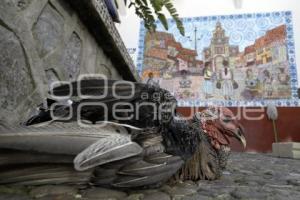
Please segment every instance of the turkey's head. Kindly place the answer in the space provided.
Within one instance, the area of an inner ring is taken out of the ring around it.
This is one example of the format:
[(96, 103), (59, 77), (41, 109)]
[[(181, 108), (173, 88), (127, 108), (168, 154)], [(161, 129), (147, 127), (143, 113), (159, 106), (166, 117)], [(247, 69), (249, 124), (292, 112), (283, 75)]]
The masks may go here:
[(246, 148), (246, 140), (244, 136), (244, 129), (238, 121), (232, 111), (225, 107), (211, 107), (197, 114), (198, 120), (199, 118), (201, 122), (201, 126), (203, 130), (207, 135), (213, 147), (218, 150), (223, 146), (229, 146), (230, 142), (229, 138), (235, 138)]

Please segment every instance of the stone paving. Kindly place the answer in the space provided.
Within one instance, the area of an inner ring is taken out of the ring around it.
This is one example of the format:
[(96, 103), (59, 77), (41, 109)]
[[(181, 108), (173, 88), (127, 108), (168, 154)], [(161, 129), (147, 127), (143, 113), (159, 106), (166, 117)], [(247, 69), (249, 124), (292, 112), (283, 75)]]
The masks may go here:
[(199, 181), (195, 183), (190, 181), (173, 185), (166, 185), (158, 189), (133, 191), (122, 192), (101, 188), (90, 188), (86, 189), (67, 186), (42, 186), (33, 188), (17, 187), (0, 186), (0, 200), (30, 200), (34, 199), (43, 200), (131, 200), (210, 200), (214, 199), (219, 200), (234, 200), (241, 199), (245, 200), (256, 199), (279, 200), (300, 200), (300, 160), (285, 159), (279, 158), (264, 154), (237, 153), (233, 153), (229, 159), (227, 170), (225, 170), (221, 179), (216, 181)]

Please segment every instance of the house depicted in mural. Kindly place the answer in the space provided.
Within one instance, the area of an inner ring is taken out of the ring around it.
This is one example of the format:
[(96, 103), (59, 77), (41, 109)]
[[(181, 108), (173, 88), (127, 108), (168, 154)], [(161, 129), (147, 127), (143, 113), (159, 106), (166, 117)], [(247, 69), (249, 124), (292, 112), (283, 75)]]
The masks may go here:
[[(170, 91), (180, 101), (215, 101), (219, 100), (232, 101), (236, 100), (253, 101), (284, 99), (290, 99), (292, 95), (290, 68), (287, 43), (287, 25), (283, 23), (275, 25), (270, 24), (272, 20), (268, 20), (269, 28), (266, 30), (260, 27), (266, 27), (265, 20), (261, 25), (259, 19), (246, 17), (241, 19), (236, 23), (234, 18), (227, 18), (210, 23), (205, 22), (202, 29), (201, 20), (198, 25), (194, 23), (190, 29), (192, 35), (197, 26), (199, 32), (205, 40), (205, 45), (200, 43), (196, 45), (191, 43), (187, 43), (182, 36), (169, 32), (158, 31), (154, 33), (146, 33), (144, 40), (144, 57), (142, 65), (142, 80), (147, 81), (151, 73), (160, 86)], [(232, 24), (237, 24), (235, 30)], [(245, 25), (241, 28), (239, 24)]]
[(255, 43), (250, 45), (245, 48), (243, 53), (245, 61), (245, 66), (248, 67), (266, 64), (278, 64), (282, 62), (286, 62), (287, 60), (286, 34), (286, 28), (285, 24), (275, 28), (268, 31), (267, 31), (265, 35), (255, 40)]
[(244, 62), (245, 60), (244, 64), (243, 62), (244, 66), (249, 67), (254, 67), (252, 66), (256, 65), (256, 52), (255, 45), (249, 45), (251, 46), (247, 46), (244, 51)]
[(151, 34), (147, 33), (145, 41), (144, 62), (143, 73), (142, 77), (146, 78), (149, 71), (151, 71), (161, 76), (165, 76), (165, 78), (170, 78), (174, 76), (179, 76), (183, 74), (188, 74), (201, 73), (203, 62), (196, 59), (198, 55), (196, 51), (191, 49), (184, 48), (180, 43), (176, 41), (173, 35), (165, 32), (156, 32)]

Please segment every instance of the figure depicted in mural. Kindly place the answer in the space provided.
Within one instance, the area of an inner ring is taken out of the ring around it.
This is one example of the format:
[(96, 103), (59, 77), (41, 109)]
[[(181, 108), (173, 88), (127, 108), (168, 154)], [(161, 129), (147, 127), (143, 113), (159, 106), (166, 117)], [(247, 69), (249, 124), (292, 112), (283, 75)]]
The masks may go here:
[(148, 79), (146, 83), (149, 85), (152, 85), (156, 87), (159, 87), (159, 81), (157, 80), (158, 81), (154, 80), (154, 76), (152, 72), (151, 71), (148, 75)]
[(203, 72), (204, 77), (204, 81), (203, 88), (204, 94), (206, 99), (213, 97), (213, 86), (212, 77), (211, 64), (210, 62), (206, 62), (205, 64), (204, 73)]
[(241, 94), (243, 98), (245, 98), (247, 100), (252, 100), (258, 97), (259, 97), (259, 80), (254, 76), (253, 71), (252, 69), (247, 69), (246, 74), (245, 84), (245, 88)]
[(278, 95), (283, 96), (287, 93), (287, 90), (288, 92), (290, 88), (289, 85), (290, 78), (289, 75), (285, 73), (285, 69), (283, 68), (279, 68), (278, 80), (279, 84), (278, 89)]
[(224, 68), (220, 70), (220, 78), (222, 93), (224, 97), (225, 100), (231, 100), (234, 94), (234, 89), (237, 89), (238, 85), (237, 84), (234, 80), (234, 78), (233, 71), (229, 68), (227, 59), (223, 61), (223, 66)]
[(180, 88), (190, 88), (192, 83), (193, 82), (189, 79), (188, 78), (188, 72), (185, 70), (183, 70), (180, 72), (182, 76), (182, 78), (179, 83), (180, 84)]
[(274, 80), (271, 74), (268, 70), (264, 70), (263, 72), (264, 76), (263, 82), (264, 86), (264, 96), (267, 97), (272, 97), (274, 88), (273, 87), (273, 81), (274, 83), (273, 79)]

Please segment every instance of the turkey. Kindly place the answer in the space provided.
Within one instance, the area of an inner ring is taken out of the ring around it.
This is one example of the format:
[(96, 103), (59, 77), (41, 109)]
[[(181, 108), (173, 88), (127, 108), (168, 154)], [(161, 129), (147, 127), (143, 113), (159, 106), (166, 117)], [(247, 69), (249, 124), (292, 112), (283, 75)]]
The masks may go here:
[[(232, 111), (227, 108), (223, 107), (209, 107), (203, 111), (196, 114), (197, 117), (200, 121), (199, 125), (202, 131), (205, 135), (205, 138), (210, 145), (198, 145), (197, 149), (193, 155), (191, 159), (188, 160), (182, 168), (177, 174), (177, 178), (179, 176), (181, 180), (191, 180), (196, 181), (200, 179), (214, 180), (220, 178), (222, 171), (226, 168), (227, 160), (230, 154), (230, 138), (236, 138), (246, 149), (246, 140), (244, 136), (244, 130), (243, 126), (239, 123)], [(204, 163), (208, 160), (215, 160), (213, 162)]]
[[(50, 91), (55, 100), (49, 99), (39, 107), (39, 112), (24, 123), (26, 127), (2, 128), (0, 138), (0, 184), (38, 185), (49, 184), (90, 184), (98, 186), (118, 188), (135, 188), (156, 187), (166, 182), (183, 167), (187, 167), (197, 153), (197, 161), (202, 165), (197, 169), (201, 174), (201, 178), (210, 177), (215, 173), (219, 173), (220, 155), (213, 136), (204, 132), (202, 116), (198, 112), (191, 120), (186, 120), (176, 115), (176, 100), (168, 91), (152, 85), (112, 80), (90, 79), (59, 86)], [(184, 174), (185, 178), (190, 174)]]

